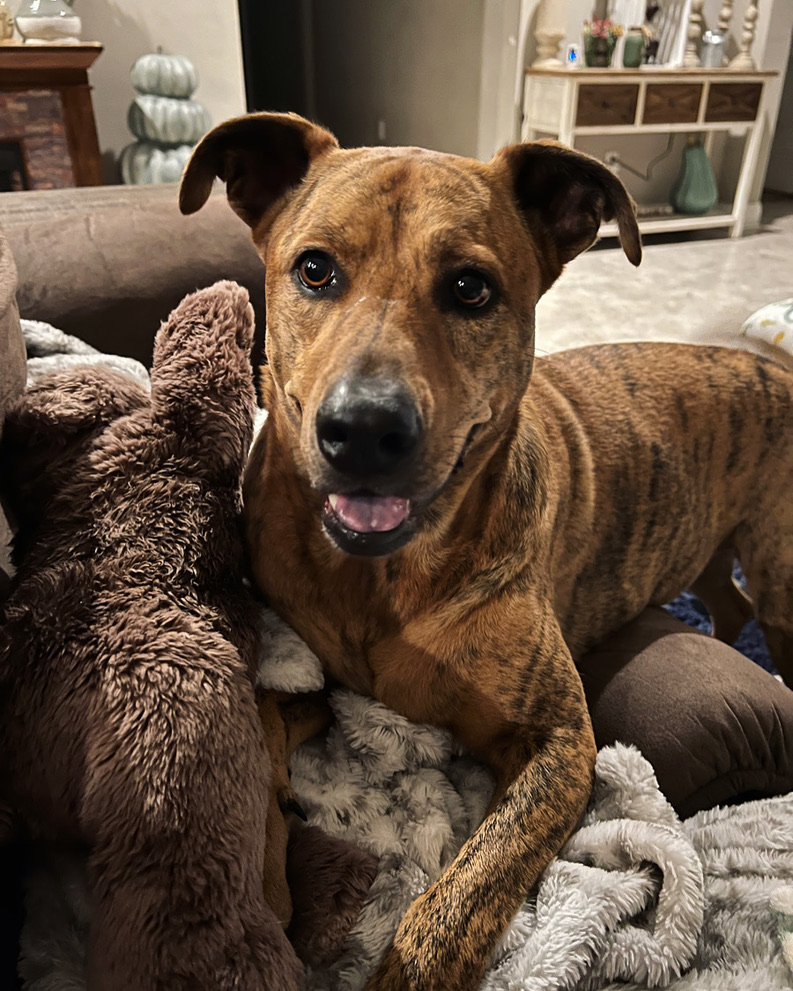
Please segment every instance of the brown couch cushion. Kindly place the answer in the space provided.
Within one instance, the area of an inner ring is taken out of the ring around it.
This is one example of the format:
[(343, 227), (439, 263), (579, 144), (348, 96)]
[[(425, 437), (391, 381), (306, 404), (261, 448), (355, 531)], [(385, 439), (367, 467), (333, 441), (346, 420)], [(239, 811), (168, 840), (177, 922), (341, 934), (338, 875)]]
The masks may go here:
[(17, 288), (17, 271), (8, 243), (0, 230), (0, 434), (2, 430), (2, 415), (11, 403), (24, 389), (26, 370), (25, 348), (19, 325), (19, 314), (15, 297)]
[(746, 798), (781, 794), (793, 790), (793, 692), (734, 649), (690, 628), (661, 609), (649, 609), (582, 660), (579, 666), (593, 720), (598, 748), (619, 741), (635, 744), (653, 765), (661, 789), (681, 816), (686, 817), (700, 810)]
[[(13, 258), (7, 242), (0, 230), (0, 435), (2, 431), (2, 421), (7, 408), (24, 389), (26, 373), (25, 349), (19, 323), (19, 316), (15, 296), (17, 285), (17, 274)], [(8, 546), (11, 536), (5, 513), (0, 509), (0, 596), (5, 592), (6, 577), (10, 572)]]
[(248, 288), (256, 313), (260, 349), (264, 328), (263, 296), (264, 270), (252, 244), (248, 228), (233, 214), (220, 188), (197, 215), (183, 218), (177, 207), (177, 185), (104, 187), (0, 194), (0, 224), (12, 248), (19, 274), (18, 306), (23, 317), (43, 320), (90, 343), (102, 351), (131, 356), (150, 365), (153, 339), (160, 323), (187, 293), (228, 278)]

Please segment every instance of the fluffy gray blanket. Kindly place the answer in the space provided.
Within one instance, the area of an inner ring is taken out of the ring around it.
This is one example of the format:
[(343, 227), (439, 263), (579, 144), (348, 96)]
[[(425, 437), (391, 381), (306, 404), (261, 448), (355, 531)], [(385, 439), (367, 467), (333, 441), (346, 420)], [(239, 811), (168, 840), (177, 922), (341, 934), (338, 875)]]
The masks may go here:
[[(793, 795), (702, 813), (681, 823), (659, 790), (651, 766), (634, 747), (605, 747), (597, 758), (595, 790), (584, 820), (515, 918), (495, 954), (482, 986), (483, 991), (670, 988), (769, 991), (793, 988), (793, 977), (780, 950), (771, 896), (793, 881)], [(309, 973), (310, 989), (359, 989), (371, 974), (409, 903), (439, 875), (484, 814), (494, 784), (487, 770), (457, 748), (448, 732), (413, 724), (374, 701), (340, 689), (330, 699), (337, 721), (325, 737), (306, 742), (292, 757), (292, 782), (312, 822), (334, 835), (356, 843), (380, 857), (379, 874), (342, 955), (329, 970)], [(296, 635), (273, 617), (271, 639), (263, 654), (262, 683), (287, 690), (307, 690), (321, 683), (319, 665)]]
[(20, 321), (27, 352), (27, 382), (30, 386), (48, 373), (79, 365), (100, 364), (129, 375), (145, 387), (150, 388), (149, 374), (143, 365), (130, 358), (103, 353), (75, 337), (68, 335), (45, 322), (24, 319)]
[[(482, 986), (487, 991), (573, 989), (718, 989), (722, 991), (780, 991), (793, 988), (793, 976), (780, 949), (778, 933), (791, 930), (793, 866), (793, 795), (700, 814), (681, 824), (659, 790), (651, 767), (636, 749), (617, 745), (598, 754), (595, 792), (583, 822), (525, 902), (497, 949)], [(303, 745), (292, 758), (292, 782), (314, 825), (366, 848), (380, 858), (379, 871), (362, 912), (339, 959), (328, 970), (309, 972), (310, 989), (358, 989), (372, 972), (410, 902), (437, 877), (481, 819), (494, 786), (488, 770), (457, 748), (447, 732), (411, 723), (373, 701), (339, 689), (331, 698), (337, 721), (327, 734)], [(83, 991), (89, 912), (84, 860), (42, 850), (30, 882), (20, 971), (28, 991)], [(297, 692), (314, 690), (323, 684), (318, 661), (292, 630), (270, 613), (265, 620), (260, 678), (264, 685)], [(56, 348), (73, 345), (27, 323), (28, 352), (42, 361), (61, 361)], [(92, 350), (67, 354), (104, 360)]]

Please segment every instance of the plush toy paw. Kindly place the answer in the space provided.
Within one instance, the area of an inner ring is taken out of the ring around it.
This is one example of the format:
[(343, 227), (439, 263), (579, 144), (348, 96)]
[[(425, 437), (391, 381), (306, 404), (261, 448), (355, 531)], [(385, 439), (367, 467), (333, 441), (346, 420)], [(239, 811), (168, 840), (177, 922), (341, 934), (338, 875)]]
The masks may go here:
[[(2, 473), (5, 498), (23, 534), (47, 515), (52, 498), (89, 468), (81, 462), (87, 456), (92, 443), (102, 430), (119, 419), (149, 405), (148, 393), (141, 385), (123, 373), (99, 366), (56, 371), (42, 378), (25, 392), (7, 413), (4, 426), (2, 453)], [(23, 543), (24, 536), (16, 542)]]
[(256, 401), (250, 355), (253, 340), (254, 320), (247, 290), (232, 282), (220, 282), (210, 287), (193, 293), (180, 303), (161, 327), (155, 340), (152, 370), (152, 415), (155, 426), (178, 444), (178, 453), (183, 462), (193, 464), (197, 473), (213, 476), (217, 482), (223, 473), (227, 484), (238, 484), (251, 442)]

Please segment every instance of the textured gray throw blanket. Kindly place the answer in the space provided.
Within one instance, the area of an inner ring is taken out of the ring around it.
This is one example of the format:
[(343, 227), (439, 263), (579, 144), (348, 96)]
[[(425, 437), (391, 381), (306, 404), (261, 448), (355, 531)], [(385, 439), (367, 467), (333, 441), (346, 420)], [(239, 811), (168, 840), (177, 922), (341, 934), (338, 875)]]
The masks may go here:
[[(584, 820), (516, 917), (495, 954), (481, 988), (485, 991), (667, 987), (755, 991), (793, 988), (793, 977), (780, 951), (770, 897), (793, 880), (793, 795), (702, 813), (682, 824), (659, 790), (651, 767), (635, 748), (618, 745), (601, 750), (597, 760), (595, 790)], [(447, 732), (413, 724), (374, 701), (340, 689), (330, 699), (337, 721), (325, 737), (306, 742), (292, 758), (292, 783), (312, 822), (334, 835), (359, 844), (381, 858), (378, 876), (343, 954), (329, 970), (309, 974), (310, 989), (359, 989), (371, 974), (409, 903), (435, 879), (482, 817), (494, 786), (489, 771), (458, 749)], [(271, 641), (265, 650), (261, 678), (266, 686), (305, 691), (321, 683), (320, 666), (295, 634), (275, 619)]]
[[(731, 991), (793, 991), (793, 977), (780, 950), (777, 924), (783, 934), (791, 929), (793, 866), (793, 795), (700, 814), (682, 824), (659, 791), (650, 765), (635, 749), (617, 745), (598, 754), (595, 792), (583, 822), (521, 909), (498, 947), (482, 986), (487, 991), (562, 991), (602, 989), (629, 991), (653, 987)], [(307, 985), (312, 989), (360, 989), (383, 952), (409, 903), (436, 878), (483, 816), (494, 784), (487, 769), (459, 750), (446, 732), (410, 723), (374, 701), (340, 689), (331, 696), (336, 722), (326, 735), (304, 744), (292, 758), (292, 782), (313, 824), (370, 850), (380, 858), (379, 871), (363, 910), (340, 957), (329, 970), (309, 972)], [(20, 969), (28, 991), (85, 991), (85, 958), (90, 915), (84, 859), (42, 849), (30, 879)], [(322, 687), (319, 662), (292, 630), (268, 612), (263, 639), (260, 681), (267, 686), (300, 693)], [(45, 368), (108, 359), (73, 339), (25, 321), (32, 377)], [(125, 358), (108, 362), (138, 378), (146, 370)]]
[(148, 373), (143, 365), (131, 358), (102, 353), (79, 339), (63, 332), (44, 322), (24, 319), (20, 321), (28, 358), (27, 367), (28, 372), (27, 383), (31, 385), (38, 381), (43, 375), (77, 365), (100, 364), (129, 375), (148, 389), (150, 385)]

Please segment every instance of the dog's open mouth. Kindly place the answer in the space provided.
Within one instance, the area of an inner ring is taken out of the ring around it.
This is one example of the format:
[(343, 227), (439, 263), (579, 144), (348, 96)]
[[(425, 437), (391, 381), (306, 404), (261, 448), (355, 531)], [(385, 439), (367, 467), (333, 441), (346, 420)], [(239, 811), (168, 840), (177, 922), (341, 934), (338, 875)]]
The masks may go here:
[(370, 491), (330, 494), (326, 497), (322, 514), (322, 522), (325, 532), (341, 550), (351, 555), (375, 557), (389, 555), (409, 542), (419, 528), (424, 511), (440, 494), (461, 468), (473, 439), (482, 425), (476, 423), (470, 430), (454, 465), (444, 482), (428, 496), (417, 501), (393, 495), (378, 495)]
[(365, 493), (361, 494), (330, 494), (324, 504), (322, 520), (325, 530), (340, 549), (351, 554), (365, 556), (381, 556), (389, 554), (405, 544), (413, 534), (415, 521), (411, 514), (411, 500), (394, 496), (380, 496)]
[(397, 497), (355, 496), (332, 494), (327, 499), (327, 507), (344, 526), (354, 532), (360, 533), (385, 532), (392, 531), (408, 518), (410, 511), (410, 500)]

